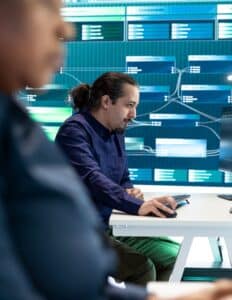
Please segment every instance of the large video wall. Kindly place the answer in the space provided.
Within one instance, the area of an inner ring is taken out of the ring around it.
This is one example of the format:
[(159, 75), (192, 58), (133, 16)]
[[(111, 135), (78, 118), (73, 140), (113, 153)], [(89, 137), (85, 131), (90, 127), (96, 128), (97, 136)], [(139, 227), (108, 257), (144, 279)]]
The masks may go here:
[(43, 88), (47, 91), (44, 95), (29, 89), (22, 93), (22, 97), (27, 104), (33, 116), (42, 123), (50, 138), (53, 139), (58, 127), (63, 120), (71, 114), (71, 109), (68, 105), (67, 96), (68, 90), (83, 82), (91, 83), (102, 73), (108, 71), (126, 72), (135, 78), (140, 84), (140, 104), (138, 108), (136, 120), (126, 130), (126, 143), (131, 179), (138, 184), (148, 184), (224, 186), (232, 186), (232, 174), (228, 172), (223, 173), (218, 170), (219, 163), (220, 121), (222, 110), (232, 102), (232, 82), (228, 81), (228, 75), (232, 73), (232, 1), (145, 1), (65, 0), (62, 12), (65, 20), (74, 24), (77, 34), (74, 40), (66, 44), (68, 55), (64, 65), (56, 75), (52, 84)]

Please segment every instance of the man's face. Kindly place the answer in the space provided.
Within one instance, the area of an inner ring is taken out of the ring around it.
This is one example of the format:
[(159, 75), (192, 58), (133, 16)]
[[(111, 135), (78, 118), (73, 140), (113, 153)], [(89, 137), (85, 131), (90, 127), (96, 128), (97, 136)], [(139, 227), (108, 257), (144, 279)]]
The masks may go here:
[(34, 87), (40, 87), (49, 81), (53, 72), (58, 70), (61, 65), (63, 57), (63, 53), (62, 40), (65, 40), (70, 33), (70, 26), (63, 21), (60, 15), (61, 1), (59, 0), (23, 0), (20, 21), (17, 27), (10, 26), (4, 38), (5, 46), (9, 50), (4, 52), (0, 52), (0, 62), (2, 59), (5, 66), (4, 71), (7, 79), (7, 73), (10, 73), (10, 77), (8, 80), (13, 91), (26, 86)]
[(108, 111), (108, 125), (109, 129), (114, 130), (118, 132), (123, 132), (126, 128), (129, 122), (136, 117), (136, 110), (137, 106), (139, 103), (139, 90), (137, 86), (134, 86), (129, 84), (125, 84), (123, 88), (123, 96), (117, 99), (115, 104), (112, 104), (111, 100), (110, 103)]

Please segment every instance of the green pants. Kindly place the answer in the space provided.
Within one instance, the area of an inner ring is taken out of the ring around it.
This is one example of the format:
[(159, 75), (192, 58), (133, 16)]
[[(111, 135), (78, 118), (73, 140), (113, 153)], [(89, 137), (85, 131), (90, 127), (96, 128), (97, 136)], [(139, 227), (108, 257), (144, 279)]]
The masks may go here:
[[(155, 280), (164, 281), (168, 280), (173, 268), (179, 249), (179, 244), (166, 237), (151, 238), (143, 237), (113, 237), (110, 231), (111, 240), (117, 241), (112, 244), (118, 254), (119, 260), (119, 264), (118, 279), (144, 285), (149, 281)], [(120, 250), (116, 248), (120, 248)]]

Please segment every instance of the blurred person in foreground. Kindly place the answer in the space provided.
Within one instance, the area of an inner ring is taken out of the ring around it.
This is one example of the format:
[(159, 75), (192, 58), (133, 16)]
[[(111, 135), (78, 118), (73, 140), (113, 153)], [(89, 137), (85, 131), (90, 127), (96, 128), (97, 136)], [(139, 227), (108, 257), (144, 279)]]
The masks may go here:
[[(42, 86), (50, 80), (51, 74), (58, 69), (62, 58), (62, 41), (67, 40), (72, 34), (71, 28), (65, 24), (60, 16), (61, 0), (1, 0), (0, 5), (0, 64), (1, 68), (0, 79), (0, 140), (0, 168), (1, 172), (0, 179), (0, 300), (75, 300), (158, 299), (153, 295), (148, 295), (144, 289), (129, 287), (124, 290), (107, 285), (107, 276), (112, 273), (115, 265), (114, 256), (104, 240), (97, 216), (82, 185), (54, 145), (48, 141), (37, 124), (33, 122), (26, 111), (13, 96), (17, 91), (28, 86), (35, 88)], [(197, 299), (208, 300), (219, 299), (232, 293), (231, 282), (225, 281), (220, 284), (215, 284), (211, 290), (196, 292)]]

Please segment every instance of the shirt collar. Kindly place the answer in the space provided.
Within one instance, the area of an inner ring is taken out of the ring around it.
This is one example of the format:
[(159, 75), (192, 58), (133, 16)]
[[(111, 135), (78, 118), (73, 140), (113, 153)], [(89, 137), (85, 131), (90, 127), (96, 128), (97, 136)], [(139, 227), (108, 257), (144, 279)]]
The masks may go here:
[(100, 136), (104, 138), (107, 138), (111, 137), (112, 134), (114, 134), (114, 132), (112, 132), (104, 126), (96, 119), (92, 116), (90, 112), (85, 112), (84, 114), (86, 119), (93, 128), (95, 128), (97, 133), (101, 135)]

